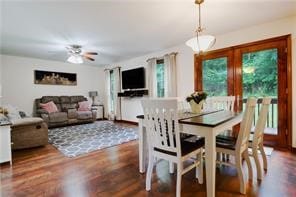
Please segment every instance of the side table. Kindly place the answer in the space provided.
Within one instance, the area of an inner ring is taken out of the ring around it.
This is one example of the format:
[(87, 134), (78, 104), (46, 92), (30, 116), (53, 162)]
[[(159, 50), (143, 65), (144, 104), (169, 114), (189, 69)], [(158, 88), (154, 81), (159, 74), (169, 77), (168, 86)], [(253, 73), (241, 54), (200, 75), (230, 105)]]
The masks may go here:
[(104, 105), (94, 105), (93, 104), (92, 109), (95, 109), (97, 112), (97, 119), (104, 119)]
[(12, 160), (11, 145), (11, 127), (10, 129), (11, 123), (6, 121), (4, 122), (0, 122), (0, 163), (9, 162), (10, 162), (10, 166), (12, 164)]

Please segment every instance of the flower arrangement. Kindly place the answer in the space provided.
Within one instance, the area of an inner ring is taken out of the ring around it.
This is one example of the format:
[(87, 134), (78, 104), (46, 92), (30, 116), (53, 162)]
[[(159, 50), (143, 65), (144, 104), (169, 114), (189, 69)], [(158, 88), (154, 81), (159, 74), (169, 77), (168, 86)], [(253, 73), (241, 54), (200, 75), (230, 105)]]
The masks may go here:
[(199, 104), (201, 101), (206, 99), (207, 97), (207, 93), (203, 92), (195, 92), (190, 95), (191, 96), (186, 97), (186, 101), (189, 102), (193, 101), (197, 104)]

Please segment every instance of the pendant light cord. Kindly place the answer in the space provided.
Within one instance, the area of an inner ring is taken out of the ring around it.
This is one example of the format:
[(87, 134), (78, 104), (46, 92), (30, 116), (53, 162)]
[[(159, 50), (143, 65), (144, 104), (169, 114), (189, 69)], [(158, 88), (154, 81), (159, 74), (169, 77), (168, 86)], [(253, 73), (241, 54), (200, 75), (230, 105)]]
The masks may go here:
[(196, 39), (197, 37), (197, 46), (199, 50), (199, 54), (201, 52), (200, 48), (199, 37), (199, 33), (203, 32), (202, 31), (201, 24), (201, 3), (199, 3), (198, 6), (198, 12), (199, 10), (198, 18), (199, 16), (198, 23), (198, 28), (196, 32), (197, 34)]

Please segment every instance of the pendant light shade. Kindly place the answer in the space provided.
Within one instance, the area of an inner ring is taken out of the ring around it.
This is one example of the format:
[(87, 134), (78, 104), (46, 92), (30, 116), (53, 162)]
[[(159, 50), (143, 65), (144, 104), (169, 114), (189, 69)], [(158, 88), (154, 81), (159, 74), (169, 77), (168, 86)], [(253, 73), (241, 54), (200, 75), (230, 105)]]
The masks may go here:
[(186, 42), (186, 45), (192, 48), (193, 51), (198, 53), (207, 51), (209, 49), (215, 44), (215, 40), (216, 40), (214, 36), (208, 35), (200, 35), (200, 36), (192, 38)]
[(205, 35), (201, 32), (204, 30), (201, 26), (201, 4), (205, 1), (203, 0), (195, 0), (195, 4), (199, 5), (198, 6), (198, 26), (196, 32), (196, 37), (192, 38), (186, 42), (186, 45), (190, 47), (191, 47), (194, 52), (200, 53), (204, 52), (208, 50), (214, 45), (216, 40), (214, 36), (209, 35)]

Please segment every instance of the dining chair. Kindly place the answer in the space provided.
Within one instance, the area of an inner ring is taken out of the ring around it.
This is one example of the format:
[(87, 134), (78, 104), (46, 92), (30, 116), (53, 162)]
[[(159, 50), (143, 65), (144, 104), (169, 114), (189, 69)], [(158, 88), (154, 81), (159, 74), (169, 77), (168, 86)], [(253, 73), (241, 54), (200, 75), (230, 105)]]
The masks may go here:
[(216, 148), (217, 153), (222, 153), (233, 156), (235, 159), (235, 163), (230, 163), (232, 162), (228, 161), (217, 160), (217, 163), (224, 165), (227, 165), (234, 166), (237, 168), (239, 180), (240, 182), (240, 193), (245, 194), (246, 192), (246, 182), (244, 178), (244, 175), (242, 167), (242, 160), (243, 158), (247, 161), (249, 179), (252, 179), (253, 175), (252, 170), (250, 159), (248, 152), (248, 151), (250, 132), (254, 118), (254, 113), (257, 101), (257, 99), (253, 98), (249, 98), (246, 104), (246, 108), (243, 114), (243, 118), (240, 127), (238, 138), (227, 138), (230, 140), (221, 140), (217, 139)]
[[(144, 123), (146, 126), (146, 130), (148, 138), (149, 156), (149, 160), (147, 172), (146, 177), (146, 190), (149, 191), (151, 190), (151, 182), (154, 163), (154, 159), (163, 159), (177, 164), (177, 175), (176, 192), (176, 196), (181, 196), (181, 179), (182, 175), (194, 168), (196, 168), (196, 178), (198, 178), (199, 183), (202, 184), (203, 182), (203, 177), (202, 148), (204, 145), (204, 138), (194, 142), (189, 142), (185, 140), (181, 140), (178, 122), (178, 114), (177, 99), (145, 99), (141, 101), (143, 109), (144, 115)], [(183, 162), (187, 160), (191, 160), (192, 156), (198, 158), (190, 165), (185, 168), (184, 169)]]
[(262, 156), (264, 169), (267, 170), (267, 158), (264, 150), (263, 143), (264, 131), (268, 114), (271, 101), (271, 98), (267, 97), (266, 97), (262, 99), (262, 103), (260, 111), (259, 116), (256, 123), (254, 132), (251, 132), (251, 135), (249, 141), (249, 146), (252, 150), (252, 152), (248, 154), (253, 157), (255, 162), (257, 173), (257, 179), (262, 180), (262, 168), (260, 164), (258, 153), (258, 149), (259, 150)]
[(207, 98), (205, 103), (203, 108), (211, 110), (213, 109), (218, 110), (224, 110), (231, 111), (233, 112), (234, 110), (235, 96), (215, 96)]
[[(234, 112), (235, 96), (214, 96), (206, 99), (206, 102), (204, 106), (205, 110), (223, 110), (230, 111)], [(232, 136), (232, 128), (228, 128), (225, 132), (222, 133), (217, 136), (218, 138), (222, 136), (223, 139), (223, 136)], [(224, 159), (229, 160), (229, 155), (226, 155), (222, 153), (218, 153), (217, 156), (220, 159)]]

